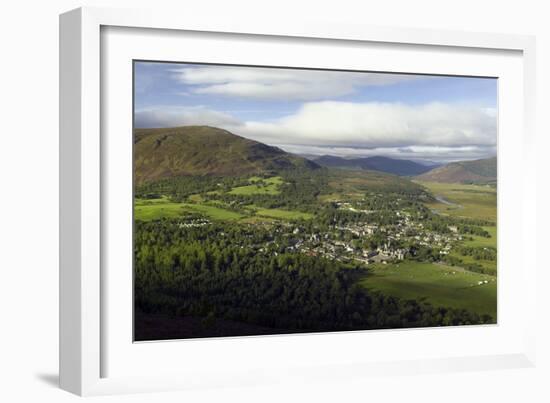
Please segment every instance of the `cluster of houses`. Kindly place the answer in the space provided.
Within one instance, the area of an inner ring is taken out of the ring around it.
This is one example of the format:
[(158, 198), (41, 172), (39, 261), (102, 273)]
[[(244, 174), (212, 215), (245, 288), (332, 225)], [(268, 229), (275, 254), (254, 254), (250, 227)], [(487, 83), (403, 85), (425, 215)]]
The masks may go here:
[(179, 223), (178, 222), (178, 227), (181, 228), (186, 228), (199, 227), (204, 226), (210, 224), (210, 220), (203, 218), (192, 218)]
[[(441, 255), (449, 254), (454, 243), (462, 239), (456, 226), (449, 226), (449, 233), (439, 233), (426, 229), (423, 224), (412, 219), (410, 213), (406, 211), (395, 211), (398, 220), (396, 224), (383, 226), (372, 222), (364, 222), (342, 225), (335, 224), (329, 232), (323, 234), (315, 233), (308, 234), (301, 228), (297, 226), (290, 231), (286, 230), (292, 238), (293, 242), (286, 250), (291, 251), (298, 251), (313, 256), (321, 256), (342, 261), (357, 261), (364, 264), (381, 263), (404, 260), (411, 254), (411, 250), (401, 245), (405, 244), (422, 246), (437, 249)], [(339, 237), (337, 233), (348, 232), (352, 234), (353, 238), (366, 240), (375, 233), (382, 234), (388, 241), (372, 250), (359, 247), (351, 241), (349, 237)], [(338, 208), (361, 212), (369, 212), (371, 211), (356, 209), (348, 202), (337, 202)]]
[(320, 256), (341, 261), (348, 262), (354, 260), (362, 263), (366, 265), (374, 263), (386, 263), (390, 261), (405, 259), (410, 252), (404, 248), (393, 248), (388, 244), (373, 250), (361, 248), (357, 248), (345, 241), (329, 239), (313, 243), (311, 242), (312, 236), (305, 240), (299, 240), (287, 248), (288, 251), (298, 251), (313, 256)]
[[(426, 229), (423, 224), (416, 219), (408, 211), (398, 210), (394, 212), (398, 220), (391, 225), (383, 225), (373, 222), (358, 222), (346, 224), (335, 224), (322, 233), (311, 228), (307, 228), (301, 224), (283, 221), (272, 227), (272, 238), (257, 245), (246, 245), (260, 252), (273, 251), (301, 252), (313, 256), (318, 256), (347, 262), (356, 261), (366, 265), (374, 263), (385, 263), (404, 260), (411, 254), (411, 250), (403, 245), (428, 247), (438, 250), (440, 255), (446, 255), (450, 253), (454, 243), (463, 239), (456, 226), (449, 226), (447, 232), (441, 233)], [(181, 228), (199, 227), (210, 224), (210, 220), (203, 218), (192, 218), (180, 223)], [(375, 235), (381, 236), (387, 241), (374, 249), (366, 248), (367, 240)], [(372, 211), (357, 208), (347, 202), (337, 202), (338, 208), (365, 213), (372, 213)]]

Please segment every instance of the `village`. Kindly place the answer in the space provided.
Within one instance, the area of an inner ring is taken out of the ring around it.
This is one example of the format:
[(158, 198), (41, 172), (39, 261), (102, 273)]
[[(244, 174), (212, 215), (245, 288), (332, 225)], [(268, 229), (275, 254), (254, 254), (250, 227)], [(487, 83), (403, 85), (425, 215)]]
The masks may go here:
[[(413, 222), (407, 215), (403, 215), (398, 224), (384, 226), (371, 223), (360, 223), (341, 226), (336, 225), (323, 234), (313, 233), (301, 233), (302, 229), (298, 225), (293, 229), (291, 238), (293, 245), (288, 247), (288, 251), (298, 251), (313, 256), (319, 256), (346, 262), (358, 262), (366, 265), (374, 263), (380, 263), (385, 264), (392, 261), (404, 260), (407, 256), (414, 255), (416, 249), (423, 247), (435, 250), (441, 255), (449, 254), (454, 243), (462, 240), (455, 227), (451, 227), (449, 233), (442, 234), (424, 229), (422, 223)], [(367, 247), (369, 239), (382, 235), (386, 241), (374, 247)]]
[[(414, 219), (410, 211), (402, 210), (394, 210), (395, 218), (391, 224), (381, 224), (374, 218), (362, 221), (344, 224), (335, 223), (322, 227), (310, 221), (294, 221), (274, 220), (267, 225), (263, 223), (248, 224), (253, 228), (250, 233), (240, 238), (243, 243), (240, 248), (249, 248), (261, 253), (278, 254), (286, 252), (302, 253), (312, 256), (317, 256), (346, 263), (358, 263), (364, 265), (379, 263), (385, 264), (413, 257), (419, 248), (429, 249), (442, 256), (450, 253), (454, 244), (463, 240), (456, 226), (448, 226), (444, 234), (427, 229), (423, 223)], [(200, 227), (208, 225), (212, 222), (205, 218), (189, 217), (186, 221), (179, 224), (180, 228)], [(371, 217), (376, 210), (360, 210), (346, 202), (337, 202), (338, 209), (362, 213), (364, 217)], [(225, 236), (224, 232), (219, 232), (218, 236)]]

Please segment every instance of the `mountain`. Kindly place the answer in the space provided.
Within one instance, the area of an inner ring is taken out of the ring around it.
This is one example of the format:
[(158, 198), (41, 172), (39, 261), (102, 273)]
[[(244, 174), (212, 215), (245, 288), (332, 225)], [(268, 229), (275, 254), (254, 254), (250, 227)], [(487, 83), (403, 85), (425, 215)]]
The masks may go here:
[(451, 163), (431, 170), (421, 175), (417, 176), (418, 180), (435, 182), (452, 183), (488, 183), (495, 182), (497, 178), (497, 157), (486, 159), (482, 159), (470, 161), (463, 161)]
[(318, 169), (319, 165), (306, 159), (287, 153), (279, 148), (266, 145), (234, 134), (222, 129), (208, 126), (185, 126), (181, 127), (148, 129), (134, 129), (134, 178), (137, 184), (170, 177), (193, 175), (231, 176), (262, 173), (290, 169)]
[(345, 159), (340, 157), (328, 155), (324, 155), (319, 157), (314, 157), (313, 159), (317, 164), (328, 167), (354, 168), (357, 168), (356, 164), (351, 163), (352, 160)]
[(325, 155), (313, 160), (321, 166), (353, 169), (374, 170), (402, 176), (415, 176), (427, 172), (433, 168), (433, 166), (428, 166), (408, 160), (395, 159), (379, 156), (359, 158), (349, 159), (327, 155)]
[(430, 169), (432, 169), (438, 166), (439, 166), (443, 165), (441, 163), (429, 160), (416, 160), (414, 161), (422, 165), (430, 167)]

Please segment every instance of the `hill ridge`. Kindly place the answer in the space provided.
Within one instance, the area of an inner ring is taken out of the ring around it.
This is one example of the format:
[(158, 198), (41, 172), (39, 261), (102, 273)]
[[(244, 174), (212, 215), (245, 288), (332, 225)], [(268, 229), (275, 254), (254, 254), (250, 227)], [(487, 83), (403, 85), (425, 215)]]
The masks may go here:
[(497, 157), (490, 157), (492, 158), (479, 159), (467, 161), (459, 161), (450, 163), (433, 169), (423, 174), (416, 177), (416, 179), (423, 181), (447, 183), (491, 183), (496, 181), (497, 177)]
[(353, 169), (372, 170), (403, 176), (415, 176), (426, 172), (432, 169), (433, 167), (420, 164), (410, 160), (392, 158), (383, 156), (379, 156), (352, 158), (348, 159), (330, 155), (324, 155), (313, 160), (322, 166)]
[(138, 128), (134, 129), (134, 178), (137, 184), (171, 177), (196, 175), (225, 176), (236, 176), (248, 174), (257, 174), (290, 169), (318, 169), (319, 165), (304, 158), (290, 154), (279, 148), (255, 141), (233, 133), (227, 130), (210, 126), (178, 126), (180, 127), (146, 129)]

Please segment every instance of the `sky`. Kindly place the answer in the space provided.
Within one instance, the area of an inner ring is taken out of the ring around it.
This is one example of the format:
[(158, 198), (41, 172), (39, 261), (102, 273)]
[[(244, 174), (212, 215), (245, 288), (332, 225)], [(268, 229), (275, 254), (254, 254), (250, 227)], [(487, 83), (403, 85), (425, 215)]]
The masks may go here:
[(348, 158), (380, 155), (395, 158), (442, 163), (491, 157), (496, 155), (497, 129), (497, 79), (488, 78), (296, 69), (151, 62), (134, 62), (134, 126), (141, 128), (168, 127), (190, 125), (206, 125), (223, 128), (235, 134), (281, 148), (286, 151), (304, 155), (334, 155)]

